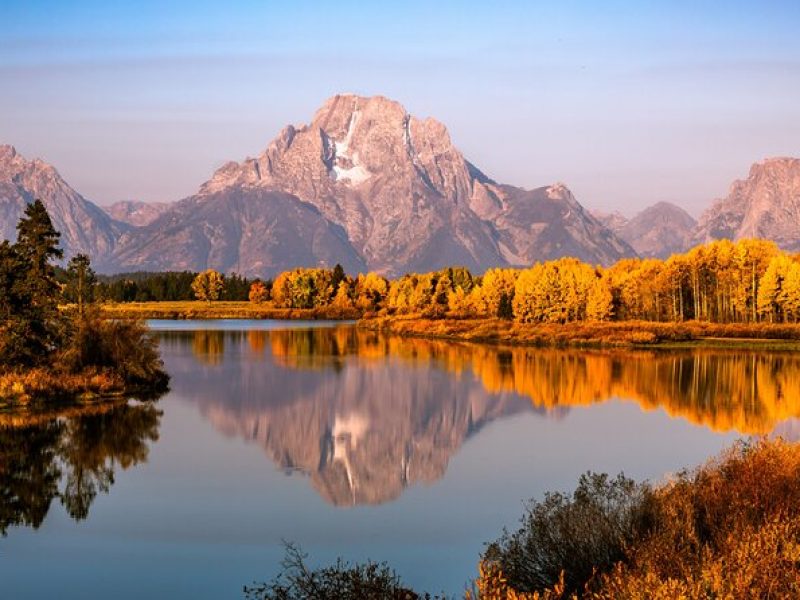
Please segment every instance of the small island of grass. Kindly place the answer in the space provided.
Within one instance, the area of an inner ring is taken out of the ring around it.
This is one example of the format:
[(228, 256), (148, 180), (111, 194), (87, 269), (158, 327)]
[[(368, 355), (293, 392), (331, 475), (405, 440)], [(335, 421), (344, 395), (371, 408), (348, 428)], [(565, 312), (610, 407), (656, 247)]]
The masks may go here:
[[(29, 205), (17, 226), (18, 236), (16, 243), (5, 241), (0, 245), (0, 408), (23, 404), (83, 400), (125, 395), (136, 395), (143, 398), (157, 395), (166, 389), (168, 380), (154, 339), (140, 321), (102, 320), (93, 302), (92, 291), (93, 273), (87, 257), (79, 254), (69, 262), (64, 286), (57, 281), (55, 262), (63, 256), (58, 246), (59, 236), (43, 204), (38, 200)], [(65, 309), (58, 308), (65, 300), (73, 302)]]

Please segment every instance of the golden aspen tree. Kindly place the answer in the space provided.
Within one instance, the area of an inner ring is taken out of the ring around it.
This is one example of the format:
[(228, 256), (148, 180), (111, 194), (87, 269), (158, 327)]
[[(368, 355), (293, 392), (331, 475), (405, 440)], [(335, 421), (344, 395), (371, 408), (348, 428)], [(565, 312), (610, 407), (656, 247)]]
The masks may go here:
[(345, 279), (341, 281), (340, 280), (336, 294), (331, 303), (335, 308), (346, 309), (353, 308), (354, 304), (351, 295), (350, 283)]
[(800, 319), (800, 263), (796, 260), (792, 260), (787, 268), (781, 291), (779, 297), (779, 301), (787, 319), (796, 322)]
[(198, 274), (192, 283), (192, 290), (198, 300), (210, 302), (219, 300), (224, 286), (224, 280), (222, 275), (213, 269), (209, 269)]
[(248, 295), (248, 298), (251, 303), (260, 304), (269, 301), (269, 291), (264, 283), (260, 280), (256, 280), (251, 284)]
[(586, 313), (586, 319), (594, 321), (608, 321), (612, 319), (613, 315), (613, 294), (610, 282), (607, 277), (597, 276), (593, 282), (587, 298)]

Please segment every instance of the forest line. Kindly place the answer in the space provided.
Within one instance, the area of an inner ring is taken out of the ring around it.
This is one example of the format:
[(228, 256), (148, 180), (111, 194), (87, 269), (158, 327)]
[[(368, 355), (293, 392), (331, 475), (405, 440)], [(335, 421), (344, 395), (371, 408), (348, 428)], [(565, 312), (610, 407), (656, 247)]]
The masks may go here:
[(255, 281), (250, 285), (249, 300), (256, 303), (271, 303), (277, 307), (301, 309), (323, 308), (356, 309), (363, 313), (400, 314), (419, 314), (425, 317), (460, 317), (509, 319), (521, 323), (565, 323), (585, 321), (632, 321), (677, 322), (695, 320), (716, 323), (794, 323), (800, 320), (800, 256), (781, 251), (775, 243), (761, 240), (720, 240), (696, 247), (683, 254), (676, 254), (667, 259), (624, 259), (609, 267), (595, 266), (570, 257), (539, 263), (524, 269), (494, 268), (479, 276), (462, 267), (452, 267), (429, 273), (408, 274), (391, 281), (374, 272), (351, 277), (340, 268), (301, 268), (282, 273), (272, 281)]

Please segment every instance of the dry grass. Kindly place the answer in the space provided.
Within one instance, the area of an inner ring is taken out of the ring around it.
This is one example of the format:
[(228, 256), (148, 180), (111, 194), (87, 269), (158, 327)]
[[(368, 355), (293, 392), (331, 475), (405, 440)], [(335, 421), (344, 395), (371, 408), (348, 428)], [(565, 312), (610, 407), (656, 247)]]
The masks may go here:
[(329, 307), (310, 309), (296, 309), (275, 307), (272, 303), (259, 304), (241, 301), (223, 301), (213, 302), (191, 301), (177, 301), (173, 302), (111, 303), (101, 305), (101, 314), (106, 317), (117, 319), (291, 319), (306, 319), (310, 320), (327, 319), (343, 320), (360, 318), (362, 312), (355, 309), (343, 309), (335, 307)]
[(58, 370), (42, 368), (6, 371), (0, 374), (0, 408), (34, 404), (45, 399), (49, 402), (55, 401), (82, 400), (101, 397), (110, 397), (124, 393), (126, 389), (126, 384), (122, 377), (108, 369), (88, 369), (76, 374), (65, 373)]
[(718, 324), (694, 321), (678, 323), (665, 323), (641, 321), (603, 322), (578, 322), (562, 324), (523, 324), (512, 321), (493, 318), (476, 319), (472, 318), (427, 318), (417, 315), (397, 316), (380, 316), (359, 321), (359, 327), (372, 330), (381, 330), (401, 335), (484, 342), (542, 346), (645, 346), (661, 344), (677, 344), (701, 341), (712, 343), (716, 340), (722, 340), (727, 344), (737, 340), (749, 343), (800, 342), (800, 324)]

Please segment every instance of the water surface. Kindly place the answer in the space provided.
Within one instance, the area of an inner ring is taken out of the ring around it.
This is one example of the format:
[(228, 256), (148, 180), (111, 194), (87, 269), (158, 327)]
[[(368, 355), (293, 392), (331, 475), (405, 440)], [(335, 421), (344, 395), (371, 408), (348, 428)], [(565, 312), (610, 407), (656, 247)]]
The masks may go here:
[(0, 541), (0, 598), (154, 597), (240, 598), (242, 585), (274, 575), (282, 554), (282, 539), (298, 542), (318, 563), (369, 558), (388, 561), (408, 583), (421, 589), (459, 593), (474, 571), (483, 544), (517, 522), (525, 500), (552, 489), (571, 490), (579, 474), (592, 469), (658, 481), (669, 473), (705, 460), (738, 437), (779, 431), (792, 436), (800, 409), (800, 359), (791, 354), (737, 351), (626, 352), (507, 348), (391, 337), (334, 324), (262, 321), (190, 322), (154, 322), (173, 389), (155, 405), (132, 402), (34, 417), (0, 413), (0, 525), (7, 533)]

